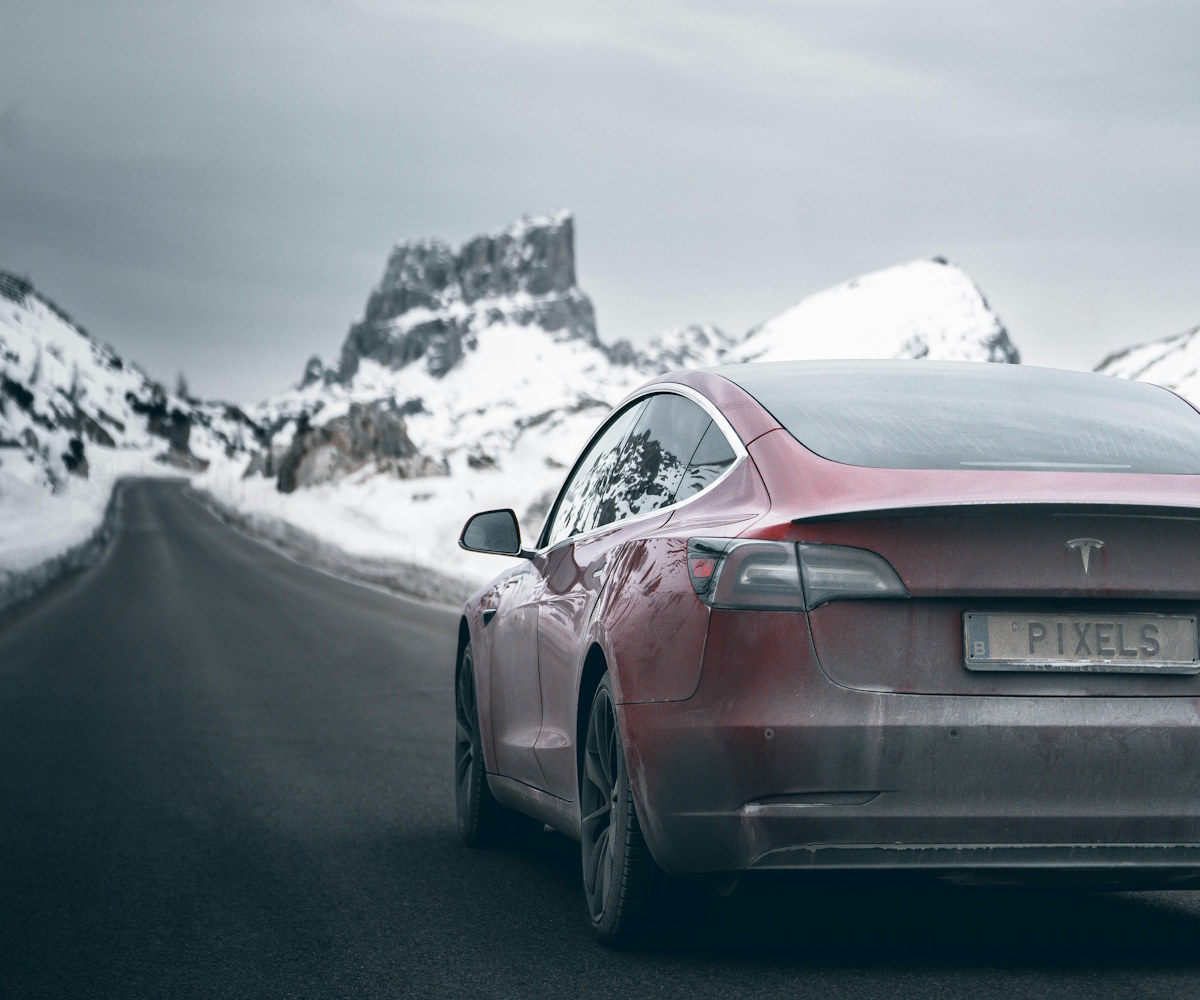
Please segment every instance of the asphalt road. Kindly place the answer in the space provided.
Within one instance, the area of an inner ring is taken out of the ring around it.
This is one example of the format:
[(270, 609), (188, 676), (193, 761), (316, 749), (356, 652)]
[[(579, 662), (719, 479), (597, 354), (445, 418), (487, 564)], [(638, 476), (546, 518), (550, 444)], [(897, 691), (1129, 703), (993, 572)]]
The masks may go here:
[(575, 844), (551, 833), (522, 853), (476, 852), (458, 845), (451, 810), (453, 612), (392, 597), (297, 565), (222, 525), (175, 484), (142, 482), (124, 490), (118, 536), (100, 564), (0, 621), (0, 997), (545, 996), (1082, 996), (1200, 996), (1200, 893), (1094, 895), (910, 885), (749, 886), (727, 899), (683, 906), (643, 950), (621, 954), (594, 945), (583, 907)]

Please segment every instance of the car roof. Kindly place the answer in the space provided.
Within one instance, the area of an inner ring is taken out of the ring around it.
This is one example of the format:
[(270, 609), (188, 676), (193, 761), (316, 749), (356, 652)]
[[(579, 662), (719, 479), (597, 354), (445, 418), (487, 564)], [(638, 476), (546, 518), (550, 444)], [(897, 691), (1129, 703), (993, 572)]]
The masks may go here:
[[(685, 384), (703, 393), (721, 409), (747, 445), (766, 480), (773, 502), (801, 517), (844, 514), (853, 511), (1006, 503), (1112, 503), (1195, 509), (1200, 506), (1200, 477), (1178, 468), (1137, 473), (1104, 471), (1106, 458), (1087, 459), (1078, 470), (1065, 471), (1049, 462), (1022, 468), (947, 468), (943, 465), (896, 468), (870, 460), (861, 465), (824, 455), (805, 438), (808, 427), (787, 428), (791, 416), (779, 405), (773, 413), (762, 387), (771, 381), (785, 385), (793, 398), (807, 401), (810, 391), (835, 400), (833, 411), (854, 415), (880, 385), (894, 387), (917, 380), (931, 389), (954, 383), (990, 395), (1025, 401), (1022, 408), (1032, 411), (1046, 399), (1089, 400), (1079, 416), (1099, 410), (1112, 426), (1109, 404), (1170, 414), (1176, 446), (1192, 455), (1200, 445), (1200, 416), (1190, 404), (1164, 388), (1098, 374), (1004, 364), (902, 360), (745, 363), (672, 373), (654, 381)], [(875, 427), (887, 427), (886, 420), (877, 419)]]

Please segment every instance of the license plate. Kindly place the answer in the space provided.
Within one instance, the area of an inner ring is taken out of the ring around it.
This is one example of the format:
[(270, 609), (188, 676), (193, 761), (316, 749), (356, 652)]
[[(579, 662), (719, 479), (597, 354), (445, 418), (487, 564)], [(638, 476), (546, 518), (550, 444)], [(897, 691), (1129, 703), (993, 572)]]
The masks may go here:
[(996, 613), (968, 612), (963, 615), (965, 667), (978, 671), (1050, 671), (1099, 673), (1200, 674), (1196, 616), (1133, 614), (1116, 615)]

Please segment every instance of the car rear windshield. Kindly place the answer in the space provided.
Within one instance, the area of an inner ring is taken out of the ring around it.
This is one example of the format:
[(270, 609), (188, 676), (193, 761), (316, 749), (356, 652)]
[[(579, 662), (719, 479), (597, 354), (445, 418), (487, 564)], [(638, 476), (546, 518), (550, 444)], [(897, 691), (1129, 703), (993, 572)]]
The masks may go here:
[(1161, 387), (1104, 376), (1012, 365), (899, 361), (895, 362), (808, 362), (737, 365), (714, 370), (749, 392), (802, 444), (822, 457), (845, 464), (886, 468), (931, 469), (1002, 469), (1200, 474), (1200, 415), (1189, 405)]

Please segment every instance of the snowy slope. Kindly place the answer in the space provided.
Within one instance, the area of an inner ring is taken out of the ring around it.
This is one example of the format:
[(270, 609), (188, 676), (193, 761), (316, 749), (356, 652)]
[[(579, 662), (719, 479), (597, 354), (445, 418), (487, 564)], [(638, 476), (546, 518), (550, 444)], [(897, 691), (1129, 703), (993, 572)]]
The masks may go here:
[[(646, 378), (636, 369), (611, 364), (601, 349), (579, 340), (558, 340), (540, 328), (497, 324), (478, 330), (476, 345), (448, 375), (438, 379), (416, 363), (395, 371), (364, 360), (349, 384), (300, 389), (264, 404), (254, 415), (265, 424), (278, 424), (281, 417), (308, 411), (317, 425), (345, 414), (352, 402), (420, 408), (404, 417), (408, 435), (423, 453), (442, 465), (446, 474), (401, 481), (368, 465), (349, 477), (282, 494), (271, 478), (232, 476), (227, 467), (215, 467), (198, 481), (231, 507), (265, 517), (280, 517), (312, 533), (330, 539), (357, 556), (386, 556), (433, 567), (451, 575), (486, 578), (497, 564), (457, 549), (458, 532), (469, 513), (491, 507), (514, 507), (527, 535), (535, 533), (556, 489), (581, 446), (614, 404)], [(277, 437), (287, 440), (295, 425), (284, 422)]]
[(170, 395), (145, 374), (87, 336), (62, 311), (36, 293), (26, 281), (0, 271), (0, 514), (0, 601), (13, 574), (22, 573), (86, 540), (99, 526), (115, 480), (124, 475), (165, 475), (182, 466), (201, 464), (206, 458), (243, 462), (254, 439), (246, 423), (230, 416), (223, 405), (202, 407)]
[(1096, 371), (1114, 376), (1150, 382), (1172, 389), (1195, 404), (1200, 406), (1200, 326), (1182, 333), (1155, 341), (1135, 346), (1108, 356), (1098, 364)]
[(778, 316), (751, 330), (740, 344), (728, 352), (728, 361), (765, 361), (849, 358), (910, 358), (1018, 363), (1019, 357), (1004, 328), (977, 287), (962, 270), (939, 259), (918, 260), (874, 272), (810, 296)]

